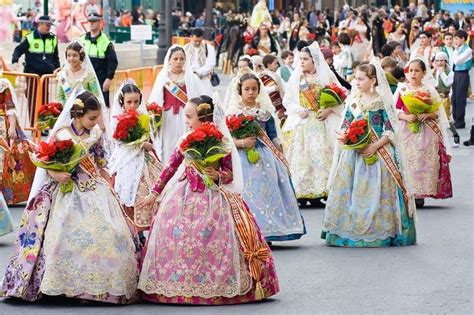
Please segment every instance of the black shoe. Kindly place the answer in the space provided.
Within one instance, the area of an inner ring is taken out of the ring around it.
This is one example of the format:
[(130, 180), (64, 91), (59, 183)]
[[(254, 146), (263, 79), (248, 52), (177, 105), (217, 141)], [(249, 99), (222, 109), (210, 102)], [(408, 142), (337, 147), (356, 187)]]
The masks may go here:
[(465, 122), (456, 122), (454, 125), (456, 129), (464, 129), (465, 127)]
[(453, 136), (454, 140), (453, 138), (455, 144), (459, 145), (460, 141), (460, 136), (459, 135), (455, 135)]
[(415, 203), (417, 208), (422, 208), (424, 207), (424, 203), (425, 203), (423, 198), (417, 198), (416, 200), (415, 198)]
[(302, 208), (308, 208), (308, 199), (297, 199), (299, 207)]
[(472, 126), (470, 132), (470, 139), (466, 141), (463, 142), (464, 147), (465, 146), (469, 146), (474, 145), (474, 126)]

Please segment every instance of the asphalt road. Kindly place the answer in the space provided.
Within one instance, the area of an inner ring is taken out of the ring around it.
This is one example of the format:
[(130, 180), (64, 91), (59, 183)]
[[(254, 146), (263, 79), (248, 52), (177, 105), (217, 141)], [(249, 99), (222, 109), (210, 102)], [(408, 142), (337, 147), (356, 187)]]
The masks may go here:
[[(27, 314), (176, 314), (258, 314), (379, 313), (393, 314), (406, 313), (430, 313), (473, 314), (474, 221), (473, 206), (474, 185), (473, 166), (474, 148), (461, 147), (454, 150), (454, 158), (451, 164), (454, 187), (454, 198), (440, 201), (427, 200), (425, 208), (418, 211), (418, 245), (409, 247), (362, 249), (336, 248), (327, 247), (319, 237), (323, 213), (323, 209), (306, 209), (302, 211), (309, 233), (300, 240), (276, 244), (273, 249), (281, 290), (279, 294), (265, 302), (242, 305), (228, 306), (174, 306), (143, 303), (126, 306), (118, 306), (86, 303), (72, 300), (43, 302), (32, 304), (16, 301), (0, 301), (0, 315)], [(0, 274), (4, 271), (16, 236), (11, 234), (0, 238)], [(12, 212), (16, 225), (19, 224), (22, 208), (13, 208)], [(468, 111), (470, 118), (474, 113), (474, 102), (469, 102)], [(466, 140), (469, 130), (461, 130), (462, 139)]]

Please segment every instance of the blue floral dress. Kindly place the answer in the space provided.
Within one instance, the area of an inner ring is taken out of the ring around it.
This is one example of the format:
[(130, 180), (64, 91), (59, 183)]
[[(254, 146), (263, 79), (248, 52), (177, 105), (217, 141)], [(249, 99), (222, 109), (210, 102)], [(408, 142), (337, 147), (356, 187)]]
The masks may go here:
[[(258, 139), (255, 148), (261, 156), (256, 164), (251, 164), (247, 158), (247, 152), (239, 148), (239, 153), (243, 169), (244, 183), (244, 188), (243, 197), (254, 215), (261, 230), (267, 241), (278, 241), (293, 240), (301, 238), (306, 232), (304, 222), (299, 209), (289, 173), (284, 164), (276, 157), (274, 152), (261, 141), (263, 140)], [(256, 119), (271, 141), (275, 142), (277, 138), (277, 133), (274, 119), (269, 115), (266, 117), (260, 117), (257, 115)]]
[[(385, 163), (379, 155), (377, 160), (373, 165), (368, 165), (359, 150), (342, 150), (337, 158), (337, 164), (334, 176), (331, 183), (324, 216), (322, 237), (328, 245), (354, 247), (378, 247), (412, 245), (416, 243), (416, 234), (413, 217), (408, 214), (401, 191)], [(369, 124), (378, 137), (387, 136), (393, 141), (393, 130), (381, 99), (378, 97), (371, 101), (363, 101), (359, 99), (349, 106), (346, 112), (342, 127), (342, 131), (348, 128), (353, 120), (367, 117)], [(385, 146), (394, 162), (395, 160), (395, 152), (390, 142)]]

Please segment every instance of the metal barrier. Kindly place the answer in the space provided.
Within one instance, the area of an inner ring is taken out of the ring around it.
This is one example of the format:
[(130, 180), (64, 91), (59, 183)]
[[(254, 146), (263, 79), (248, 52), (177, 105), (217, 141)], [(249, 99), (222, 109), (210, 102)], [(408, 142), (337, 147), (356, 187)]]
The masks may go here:
[[(41, 77), (35, 74), (21, 73), (4, 71), (2, 77), (8, 79), (13, 85), (19, 103), (20, 111), (19, 115), (20, 125), (23, 130), (31, 131), (34, 143), (41, 141), (41, 133), (37, 128), (39, 110), (42, 104), (57, 101), (57, 87), (58, 83), (55, 74), (44, 75)], [(145, 101), (147, 101), (151, 92), (156, 78), (162, 69), (162, 65), (158, 65), (153, 67), (145, 67), (126, 70), (116, 71), (110, 90), (111, 100), (124, 80), (128, 78), (133, 79), (141, 90)]]
[(37, 110), (40, 101), (43, 95), (40, 83), (41, 78), (38, 75), (34, 74), (5, 71), (3, 73), (3, 77), (8, 79), (12, 84), (19, 104), (20, 113), (17, 113), (20, 125), (23, 130), (32, 131), (33, 141), (38, 141), (38, 133), (36, 132)]

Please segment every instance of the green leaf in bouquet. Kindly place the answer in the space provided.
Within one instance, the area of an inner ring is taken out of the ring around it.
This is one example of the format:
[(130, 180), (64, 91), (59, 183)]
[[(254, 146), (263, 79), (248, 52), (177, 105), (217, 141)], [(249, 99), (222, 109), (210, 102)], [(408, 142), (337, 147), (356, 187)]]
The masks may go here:
[(71, 180), (66, 183), (64, 183), (60, 184), (60, 191), (63, 193), (68, 193), (73, 191), (73, 189), (74, 185), (72, 180)]
[(148, 115), (146, 114), (140, 114), (138, 118), (138, 125), (134, 128), (132, 129), (131, 134), (131, 136), (129, 133), (129, 137), (131, 141), (127, 141), (128, 139), (124, 142), (128, 145), (137, 145), (142, 143), (147, 140), (148, 140), (149, 136), (150, 129), (149, 127), (150, 123), (150, 119)]
[(320, 108), (323, 109), (331, 108), (339, 105), (342, 104), (342, 101), (338, 94), (332, 90), (327, 88), (326, 88), (321, 91), (319, 102)]
[(254, 148), (247, 150), (247, 157), (248, 161), (252, 164), (256, 164), (259, 160), (260, 159), (260, 155), (258, 151)]

